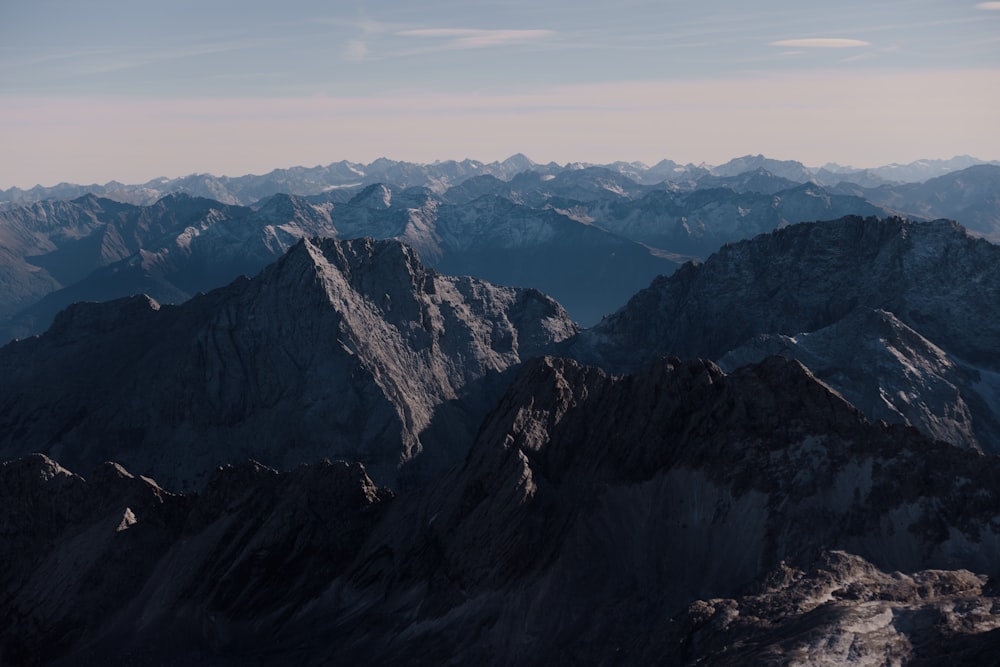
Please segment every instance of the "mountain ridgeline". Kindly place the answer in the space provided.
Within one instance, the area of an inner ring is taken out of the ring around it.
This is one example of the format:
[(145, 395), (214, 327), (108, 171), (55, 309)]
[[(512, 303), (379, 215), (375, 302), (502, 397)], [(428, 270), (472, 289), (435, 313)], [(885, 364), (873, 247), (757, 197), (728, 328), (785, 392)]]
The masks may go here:
[(563, 660), (582, 663), (742, 664), (807, 658), (825, 664), (895, 655), (902, 661), (933, 662), (949, 655), (974, 663), (995, 651), (1000, 618), (994, 583), (1000, 558), (1000, 462), (926, 438), (913, 429), (871, 423), (796, 362), (777, 357), (727, 374), (709, 362), (665, 360), (623, 377), (548, 356), (525, 363), (483, 424), (464, 462), (416, 492), (398, 496), (374, 484), (361, 465), (325, 462), (278, 472), (254, 463), (218, 468), (198, 494), (175, 495), (113, 463), (97, 467), (85, 480), (39, 454), (0, 466), (0, 526), (4, 539), (2, 655), (9, 664), (93, 664), (118, 660), (216, 665), (347, 662), (358, 664), (549, 664)]
[(1000, 202), (995, 195), (1000, 165), (977, 165), (917, 184), (866, 186), (848, 183), (821, 186), (802, 165), (749, 156), (712, 170), (640, 170), (627, 165), (544, 167), (520, 159), (492, 170), (467, 165), (448, 178), (433, 176), (434, 169), (401, 163), (364, 172), (386, 180), (333, 188), (308, 178), (293, 194), (270, 192), (250, 200), (223, 196), (219, 190), (164, 185), (159, 200), (129, 204), (88, 193), (75, 200), (28, 201), (0, 208), (0, 341), (44, 332), (58, 311), (77, 301), (103, 301), (143, 292), (162, 303), (176, 303), (262, 269), (300, 239), (317, 235), (334, 238), (396, 238), (416, 249), (425, 263), (446, 273), (468, 274), (503, 285), (534, 287), (556, 298), (582, 326), (592, 326), (658, 275), (672, 273), (685, 259), (706, 257), (723, 245), (800, 222), (834, 219), (848, 215), (885, 216), (895, 212), (918, 218), (957, 218), (979, 235), (998, 238)]
[(282, 468), (327, 457), (363, 461), (383, 480), (396, 481), (399, 469), (419, 458), (418, 468), (438, 469), (460, 458), (483, 413), (501, 389), (502, 373), (525, 358), (536, 356), (577, 331), (561, 306), (535, 290), (497, 287), (475, 279), (445, 277), (423, 266), (410, 248), (394, 241), (316, 239), (302, 241), (253, 280), (244, 279), (176, 306), (162, 306), (145, 295), (100, 304), (80, 303), (61, 312), (47, 334), (0, 348), (0, 368), (5, 381), (0, 389), (0, 452), (6, 459), (38, 450), (75, 467), (90, 468), (105, 460), (116, 460), (173, 488), (197, 485), (214, 466), (250, 457)]
[(664, 354), (715, 359), (728, 368), (781, 353), (806, 363), (820, 378), (850, 398), (872, 418), (912, 424), (955, 444), (1000, 452), (1000, 311), (1000, 247), (971, 235), (955, 223), (850, 217), (839, 220), (798, 225), (725, 247), (702, 264), (690, 264), (668, 277), (661, 277), (633, 297), (625, 307), (572, 341), (568, 355), (613, 369), (633, 369)]
[[(0, 353), (0, 665), (170, 664), (231, 665), (522, 664), (990, 664), (1000, 644), (1000, 248), (952, 220), (907, 219), (889, 213), (920, 198), (874, 172), (854, 183), (818, 184), (853, 172), (830, 164), (820, 174), (794, 163), (749, 156), (715, 168), (675, 165), (542, 166), (520, 157), (501, 163), (335, 165), (283, 173), (286, 184), (320, 189), (227, 203), (180, 194), (130, 204), (96, 196), (13, 205), (0, 210), (0, 275), (6, 331), (17, 336)], [(988, 182), (991, 164), (931, 178), (933, 204), (990, 213), (990, 188), (947, 185)], [(267, 193), (268, 179), (224, 182), (227, 193)], [(894, 167), (914, 173), (948, 171), (949, 162)]]
[(832, 164), (810, 169), (798, 161), (770, 159), (762, 155), (746, 155), (717, 166), (703, 164), (681, 164), (665, 159), (654, 165), (620, 161), (604, 165), (580, 163), (536, 163), (523, 154), (516, 154), (505, 160), (486, 163), (475, 160), (449, 160), (423, 164), (380, 158), (367, 164), (344, 161), (323, 165), (273, 170), (267, 174), (232, 177), (194, 174), (179, 178), (159, 178), (140, 184), (109, 183), (84, 185), (65, 183), (49, 187), (39, 185), (30, 189), (12, 188), (0, 191), (0, 205), (20, 205), (54, 199), (71, 199), (90, 194), (139, 205), (150, 205), (167, 194), (180, 193), (217, 200), (226, 204), (249, 205), (279, 193), (299, 195), (346, 192), (377, 183), (390, 183), (401, 188), (424, 187), (440, 193), (473, 179), (486, 178), (509, 181), (519, 174), (530, 172), (546, 177), (595, 166), (621, 175), (638, 184), (653, 185), (668, 182), (682, 185), (732, 178), (763, 170), (786, 182), (799, 183), (814, 181), (828, 187), (846, 183), (870, 187), (917, 183), (979, 165), (1000, 166), (1000, 161), (987, 162), (968, 156), (960, 156), (947, 160), (921, 160), (906, 165), (893, 164), (867, 169), (858, 169)]

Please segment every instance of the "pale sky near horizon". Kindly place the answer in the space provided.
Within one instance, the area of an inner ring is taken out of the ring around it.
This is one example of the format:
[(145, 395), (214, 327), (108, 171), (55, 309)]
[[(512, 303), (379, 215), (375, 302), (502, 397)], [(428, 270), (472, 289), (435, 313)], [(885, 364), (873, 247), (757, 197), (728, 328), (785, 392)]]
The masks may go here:
[(841, 0), (837, 4), (792, 0), (618, 0), (614, 2), (515, 0), (484, 2), (378, 0), (366, 2), (218, 0), (90, 0), (2, 0), (0, 10), (0, 188), (76, 183), (138, 182), (199, 172), (234, 176), (284, 167), (389, 158), (422, 162), (469, 158), (489, 161), (522, 152), (538, 162), (674, 161), (717, 164), (751, 152), (818, 166), (830, 161), (862, 167), (965, 154), (1000, 160), (1000, 3), (957, 0)]

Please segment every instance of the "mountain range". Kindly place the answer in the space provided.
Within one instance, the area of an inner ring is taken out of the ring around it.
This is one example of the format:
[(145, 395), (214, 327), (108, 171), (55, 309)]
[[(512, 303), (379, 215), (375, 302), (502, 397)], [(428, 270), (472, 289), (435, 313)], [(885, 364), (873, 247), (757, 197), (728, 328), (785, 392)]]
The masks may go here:
[[(538, 166), (517, 155), (505, 163), (438, 163), (432, 184), (426, 166), (380, 161), (375, 168), (339, 163), (344, 174), (379, 170), (381, 181), (303, 194), (270, 194), (247, 205), (175, 193), (137, 204), (94, 195), (7, 206), (0, 210), (0, 291), (4, 331), (20, 337), (0, 349), (0, 665), (194, 664), (214, 666), (304, 664), (990, 664), (1000, 648), (1000, 248), (989, 240), (998, 165), (974, 165), (916, 184), (799, 182), (801, 164), (748, 156), (714, 168), (675, 165)], [(933, 218), (954, 209), (975, 223)], [(911, 169), (947, 170), (950, 163), (929, 163)]]
[(796, 362), (776, 357), (727, 375), (709, 362), (658, 361), (635, 374), (611, 376), (568, 360), (544, 358), (525, 363), (481, 428), (464, 462), (430, 485), (400, 496), (376, 485), (358, 463), (319, 463), (279, 472), (254, 463), (220, 467), (197, 494), (177, 495), (115, 464), (99, 465), (86, 479), (37, 454), (0, 466), (0, 527), (5, 564), (0, 653), (7, 664), (96, 664), (116, 661), (199, 664), (424, 664), (666, 663), (683, 665), (811, 661), (822, 664), (892, 659), (913, 664), (974, 664), (995, 655), (1000, 618), (995, 586), (1000, 538), (997, 460), (925, 438), (912, 429), (870, 423)]
[(142, 184), (125, 184), (118, 182), (85, 185), (64, 183), (54, 186), (36, 186), (27, 190), (14, 187), (0, 191), (0, 206), (12, 204), (20, 205), (51, 199), (72, 199), (91, 194), (140, 205), (149, 205), (166, 195), (178, 192), (231, 204), (249, 205), (276, 194), (312, 195), (326, 193), (336, 196), (338, 191), (387, 182), (402, 188), (425, 187), (440, 194), (472, 177), (491, 176), (505, 181), (525, 172), (549, 175), (596, 166), (607, 168), (642, 184), (657, 184), (665, 182), (692, 183), (705, 176), (726, 177), (762, 169), (798, 184), (812, 180), (831, 187), (845, 181), (871, 187), (888, 183), (915, 183), (980, 164), (1000, 165), (997, 161), (988, 162), (968, 156), (959, 156), (946, 160), (920, 160), (907, 164), (894, 164), (867, 169), (856, 169), (829, 163), (820, 168), (809, 168), (795, 160), (776, 160), (760, 155), (746, 155), (714, 167), (707, 164), (681, 164), (665, 159), (652, 166), (637, 162), (616, 162), (605, 165), (581, 163), (535, 163), (522, 153), (503, 160), (487, 163), (468, 159), (460, 161), (449, 160), (423, 164), (380, 158), (368, 164), (342, 161), (323, 166), (277, 169), (265, 174), (234, 177), (193, 174), (178, 178), (161, 177)]
[[(870, 188), (844, 184), (828, 189), (813, 182), (800, 184), (766, 170), (764, 165), (795, 176), (793, 167), (764, 158), (734, 161), (724, 174), (746, 166), (754, 169), (729, 176), (707, 174), (683, 187), (676, 182), (640, 183), (618, 170), (602, 167), (520, 172), (506, 180), (483, 173), (439, 193), (425, 187), (378, 183), (359, 189), (329, 191), (307, 197), (277, 193), (249, 207), (171, 193), (150, 205), (126, 204), (89, 194), (71, 201), (52, 200), (0, 209), (0, 341), (44, 332), (58, 311), (76, 301), (100, 301), (144, 292), (161, 303), (179, 303), (200, 292), (224, 285), (240, 275), (253, 275), (303, 237), (396, 238), (416, 249), (425, 263), (447, 273), (472, 275), (500, 284), (535, 287), (557, 298), (580, 324), (590, 327), (659, 275), (672, 273), (685, 259), (706, 257), (723, 245), (799, 222), (834, 219), (845, 215), (884, 216), (900, 210), (915, 218), (944, 217), (963, 221), (971, 231), (995, 239), (1000, 229), (1000, 201), (996, 197), (1000, 167), (982, 164), (916, 185)], [(406, 184), (408, 170), (385, 172)], [(528, 164), (514, 160), (509, 169)]]

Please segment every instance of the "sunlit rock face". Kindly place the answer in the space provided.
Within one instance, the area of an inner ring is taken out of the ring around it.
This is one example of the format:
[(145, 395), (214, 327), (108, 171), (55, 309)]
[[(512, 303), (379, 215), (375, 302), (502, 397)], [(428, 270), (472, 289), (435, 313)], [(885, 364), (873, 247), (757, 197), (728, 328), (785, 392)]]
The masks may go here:
[(446, 277), (424, 267), (411, 249), (395, 241), (304, 240), (253, 280), (243, 279), (177, 306), (163, 306), (144, 296), (100, 304), (77, 304), (62, 312), (47, 334), (0, 349), (0, 364), (5, 380), (0, 390), (0, 449), (7, 458), (38, 450), (85, 470), (108, 458), (156, 478), (170, 488), (196, 488), (214, 466), (251, 457), (281, 469), (330, 457), (364, 461), (382, 481), (395, 481), (402, 467), (421, 478), (460, 459), (480, 419), (502, 389), (506, 370), (573, 334), (577, 328), (558, 304), (535, 290), (497, 287), (476, 279)]

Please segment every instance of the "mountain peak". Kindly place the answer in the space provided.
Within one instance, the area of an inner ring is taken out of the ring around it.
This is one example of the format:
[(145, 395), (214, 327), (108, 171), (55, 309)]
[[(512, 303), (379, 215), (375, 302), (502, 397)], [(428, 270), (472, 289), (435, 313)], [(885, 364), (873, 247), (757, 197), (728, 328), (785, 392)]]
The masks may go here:
[[(86, 470), (109, 458), (175, 485), (193, 485), (209, 466), (248, 455), (278, 469), (305, 461), (340, 457), (370, 463), (373, 476), (394, 481), (405, 464), (409, 475), (431, 476), (456, 460), (470, 441), (479, 418), (502, 387), (503, 372), (576, 333), (576, 327), (558, 303), (534, 290), (498, 287), (481, 280), (443, 276), (423, 266), (413, 248), (394, 240), (305, 238), (253, 279), (242, 279), (162, 312), (157, 302), (142, 295), (103, 304), (81, 303), (64, 310), (48, 334), (0, 349), (0, 366), (7, 375), (0, 389), (0, 403), (9, 408), (0, 418), (0, 455), (41, 449)], [(24, 434), (5, 421), (33, 404), (47, 415)], [(71, 375), (59, 371), (69, 359), (76, 369)], [(463, 398), (469, 385), (478, 387), (473, 397)], [(129, 405), (155, 406), (135, 413)]]
[(505, 169), (514, 174), (532, 169), (536, 165), (532, 160), (522, 153), (516, 153), (501, 162), (501, 166)]
[(390, 208), (392, 203), (392, 192), (388, 186), (382, 183), (375, 183), (364, 188), (349, 201), (348, 205), (377, 210), (386, 210)]
[[(747, 241), (727, 245), (699, 265), (688, 264), (669, 277), (657, 279), (649, 288), (638, 293), (626, 306), (583, 336), (591, 345), (614, 339), (633, 360), (637, 349), (648, 349), (648, 354), (671, 354), (716, 358), (758, 333), (794, 334), (827, 326), (860, 305), (886, 309), (949, 351), (968, 359), (994, 359), (991, 346), (1000, 345), (1000, 320), (984, 319), (978, 309), (957, 296), (975, 283), (983, 293), (996, 294), (1000, 304), (1000, 276), (988, 268), (991, 262), (1000, 262), (1000, 247), (972, 238), (954, 221), (915, 222), (899, 219), (849, 216), (833, 221), (792, 225)], [(960, 310), (965, 326), (954, 326)]]

